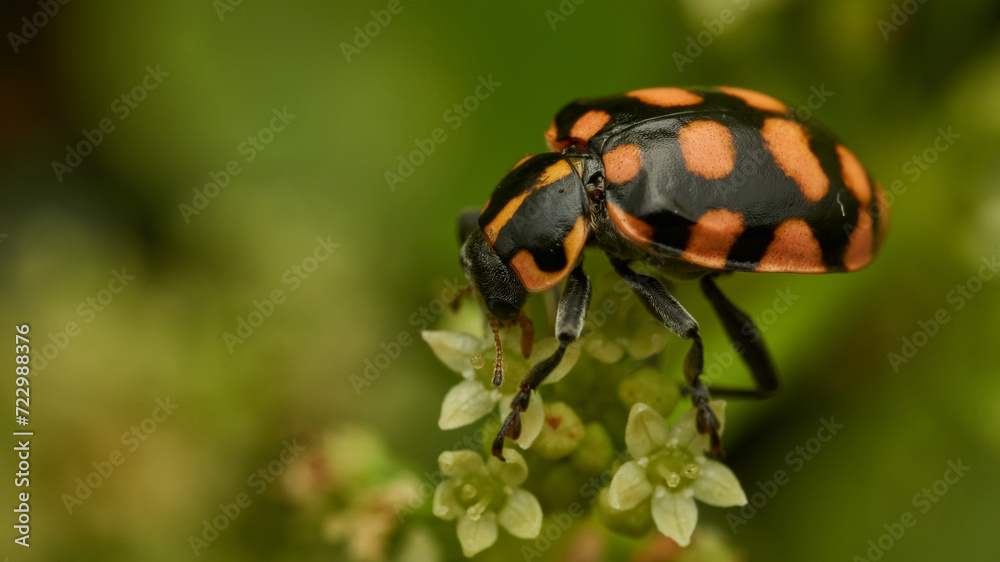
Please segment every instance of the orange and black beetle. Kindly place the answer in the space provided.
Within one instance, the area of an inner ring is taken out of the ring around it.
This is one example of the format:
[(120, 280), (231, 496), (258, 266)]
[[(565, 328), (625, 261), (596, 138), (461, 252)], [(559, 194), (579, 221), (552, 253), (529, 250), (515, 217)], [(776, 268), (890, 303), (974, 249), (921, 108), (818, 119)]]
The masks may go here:
[[(524, 319), (520, 313), (529, 293), (543, 291), (567, 279), (556, 317), (557, 352), (535, 365), (522, 381), (492, 451), (500, 458), (505, 436), (518, 437), (521, 412), (526, 409), (531, 393), (560, 362), (567, 346), (580, 336), (591, 295), (590, 281), (581, 267), (584, 246), (599, 247), (647, 309), (677, 336), (693, 341), (683, 366), (692, 402), (698, 409), (698, 431), (711, 434), (713, 451), (719, 452), (718, 421), (708, 406), (709, 392), (702, 381), (703, 349), (697, 322), (655, 278), (634, 272), (628, 264), (637, 260), (677, 278), (698, 279), (733, 342), (739, 344), (755, 382), (755, 390), (716, 389), (716, 394), (766, 396), (777, 390), (778, 382), (771, 360), (753, 321), (724, 297), (712, 279), (724, 271), (819, 273), (857, 270), (869, 264), (881, 245), (889, 221), (883, 192), (846, 147), (814, 121), (804, 122), (775, 98), (745, 89), (724, 87), (716, 89), (651, 88), (607, 98), (577, 100), (561, 110), (545, 135), (552, 152), (523, 158), (500, 182), (482, 211), (464, 215), (460, 221), (462, 266), (491, 320), (495, 335), (501, 323)], [(503, 380), (498, 336), (494, 385)]]

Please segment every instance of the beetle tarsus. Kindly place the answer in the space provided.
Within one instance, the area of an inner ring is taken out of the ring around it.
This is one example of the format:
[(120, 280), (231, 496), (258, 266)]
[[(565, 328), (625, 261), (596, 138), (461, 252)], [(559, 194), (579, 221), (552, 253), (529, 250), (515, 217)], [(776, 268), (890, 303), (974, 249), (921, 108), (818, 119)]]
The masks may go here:
[(517, 401), (517, 396), (512, 403), (512, 410), (508, 415), (502, 425), (493, 443), (491, 453), (501, 461), (506, 461), (502, 454), (505, 438), (510, 437), (515, 440), (519, 437), (521, 429), (520, 411), (513, 403)]

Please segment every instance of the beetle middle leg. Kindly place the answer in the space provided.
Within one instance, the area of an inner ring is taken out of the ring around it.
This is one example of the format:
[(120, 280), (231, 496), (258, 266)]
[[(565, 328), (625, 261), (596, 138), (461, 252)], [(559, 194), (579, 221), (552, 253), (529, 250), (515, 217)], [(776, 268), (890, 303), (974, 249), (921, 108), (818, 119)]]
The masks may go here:
[(568, 346), (579, 337), (582, 331), (591, 296), (591, 284), (580, 263), (575, 267), (568, 277), (564, 292), (559, 302), (556, 317), (556, 334), (560, 345), (553, 354), (536, 364), (523, 378), (519, 384), (519, 391), (511, 401), (511, 411), (506, 418), (492, 446), (492, 454), (503, 461), (502, 453), (505, 437), (518, 438), (521, 430), (520, 413), (527, 409), (531, 394), (560, 363)]
[(637, 273), (631, 269), (625, 261), (612, 259), (612, 264), (617, 272), (636, 295), (650, 313), (659, 320), (674, 334), (684, 339), (692, 340), (692, 345), (685, 359), (684, 366), (685, 377), (690, 388), (690, 393), (693, 405), (698, 409), (697, 426), (700, 433), (709, 433), (711, 441), (711, 453), (721, 453), (721, 444), (718, 433), (722, 425), (709, 406), (711, 397), (707, 388), (701, 379), (704, 363), (704, 352), (697, 322), (669, 292), (655, 278)]
[(755, 384), (755, 389), (742, 389), (713, 387), (713, 392), (717, 395), (751, 398), (765, 398), (774, 394), (779, 386), (779, 381), (770, 355), (763, 341), (762, 334), (750, 317), (730, 302), (721, 292), (710, 275), (705, 275), (700, 282), (702, 290), (714, 308), (736, 350), (749, 369)]

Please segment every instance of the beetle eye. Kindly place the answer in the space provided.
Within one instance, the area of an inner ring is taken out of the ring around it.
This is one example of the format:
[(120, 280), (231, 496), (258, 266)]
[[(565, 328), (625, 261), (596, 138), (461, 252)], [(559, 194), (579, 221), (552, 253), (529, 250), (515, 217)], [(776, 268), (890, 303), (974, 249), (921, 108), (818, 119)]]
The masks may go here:
[(510, 321), (516, 318), (519, 313), (519, 308), (504, 300), (494, 298), (486, 300), (486, 305), (492, 315), (499, 320), (504, 321)]

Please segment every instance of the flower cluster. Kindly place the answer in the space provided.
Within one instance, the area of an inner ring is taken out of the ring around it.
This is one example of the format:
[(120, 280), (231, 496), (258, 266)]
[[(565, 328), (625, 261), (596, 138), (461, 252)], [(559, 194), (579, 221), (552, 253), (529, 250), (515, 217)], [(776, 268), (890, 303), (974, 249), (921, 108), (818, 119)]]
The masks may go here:
[[(699, 516), (695, 500), (721, 507), (744, 505), (747, 500), (734, 474), (720, 462), (706, 457), (710, 438), (697, 432), (694, 410), (685, 411), (670, 428), (666, 420), (680, 400), (680, 383), (652, 366), (649, 359), (665, 348), (667, 330), (653, 322), (622, 292), (612, 296), (595, 294), (595, 303), (605, 298), (603, 309), (614, 311), (599, 325), (589, 325), (585, 336), (571, 346), (559, 366), (544, 383), (557, 382), (571, 372), (572, 384), (544, 386), (533, 394), (528, 408), (522, 415), (522, 430), (517, 443), (524, 455), (508, 447), (503, 452), (507, 464), (489, 455), (488, 448), (499, 423), (494, 411), (505, 417), (518, 380), (539, 360), (549, 355), (559, 343), (553, 338), (539, 340), (530, 359), (513, 352), (510, 344), (503, 356), (505, 379), (500, 388), (492, 387), (494, 341), (455, 331), (425, 331), (422, 336), (440, 360), (462, 378), (444, 397), (439, 420), (441, 430), (463, 427), (487, 417), (481, 450), (448, 451), (439, 456), (440, 471), (448, 477), (434, 492), (433, 515), (457, 523), (457, 533), (464, 555), (472, 556), (497, 542), (501, 526), (516, 538), (531, 540), (539, 536), (543, 521), (542, 507), (558, 515), (574, 504), (595, 512), (604, 529), (639, 538), (654, 529), (681, 547), (691, 544)], [(720, 421), (724, 420), (725, 402), (715, 400), (710, 404)], [(505, 340), (517, 342), (513, 328), (500, 331)], [(601, 489), (587, 487), (595, 481), (605, 484)], [(625, 333), (623, 337), (609, 338), (604, 333)], [(614, 297), (614, 307), (606, 305)]]
[[(492, 387), (492, 370), (486, 368), (488, 362), (482, 353), (493, 346), (492, 342), (460, 332), (436, 331), (425, 331), (421, 334), (440, 360), (453, 371), (461, 374), (464, 379), (449, 390), (443, 402), (438, 424), (443, 431), (468, 425), (482, 419), (499, 403), (501, 412), (508, 406), (516, 390), (515, 383), (541, 358), (554, 351), (559, 344), (554, 337), (535, 343), (531, 361), (508, 353), (504, 360), (506, 375), (504, 385), (499, 389)], [(540, 394), (536, 393), (522, 417), (522, 431), (516, 443), (523, 448), (530, 447), (543, 428), (544, 404)], [(580, 344), (570, 346), (559, 367), (544, 382), (549, 384), (559, 381), (572, 369), (580, 355)]]

